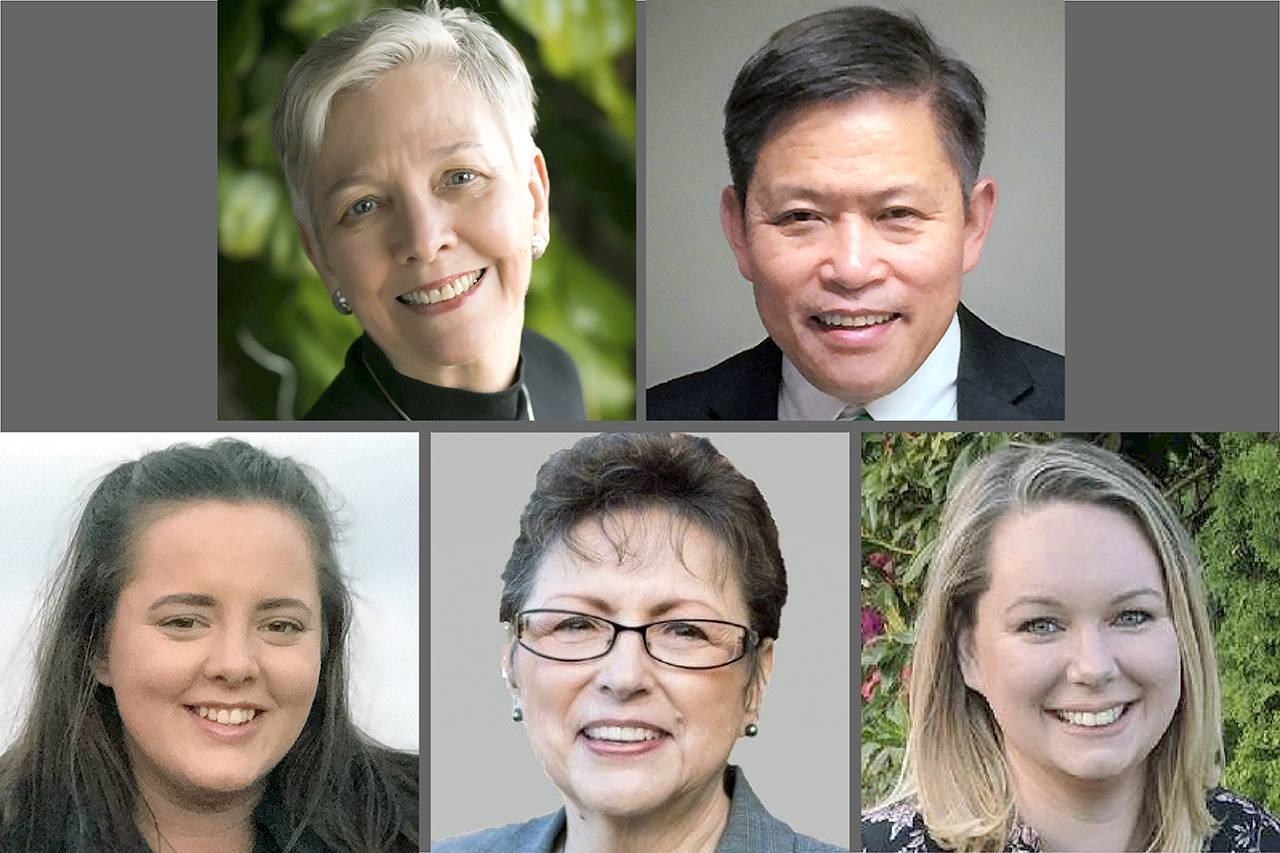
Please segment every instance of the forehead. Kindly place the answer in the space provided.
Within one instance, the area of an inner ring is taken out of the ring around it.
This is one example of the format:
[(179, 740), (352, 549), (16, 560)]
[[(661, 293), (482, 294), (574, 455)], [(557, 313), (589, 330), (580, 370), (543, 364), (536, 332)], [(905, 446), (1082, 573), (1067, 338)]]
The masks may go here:
[(746, 617), (746, 607), (725, 545), (699, 525), (686, 521), (667, 510), (653, 509), (612, 513), (583, 520), (571, 531), (570, 542), (554, 545), (542, 559), (526, 607), (544, 606), (549, 598), (561, 597), (595, 598), (610, 605), (616, 611), (643, 611), (671, 601), (688, 600), (710, 604), (722, 616)]
[(988, 562), (991, 575), (990, 594), (998, 599), (1034, 593), (1052, 596), (1067, 602), (1111, 598), (1114, 594), (1145, 586), (1161, 592), (1165, 587), (1161, 563), (1143, 530), (1135, 520), (1117, 508), (1061, 501), (1007, 516), (998, 523), (992, 537)]
[(431, 63), (419, 62), (402, 65), (387, 73), (371, 87), (346, 90), (333, 98), (315, 168), (315, 179), (341, 178), (381, 164), (406, 160), (413, 162), (426, 161), (461, 143), (474, 143), (491, 150), (490, 157), (508, 151), (509, 144), (504, 131), (488, 102), (473, 93), (451, 68)]
[(770, 190), (793, 180), (866, 184), (869, 188), (923, 182), (954, 187), (959, 194), (959, 178), (943, 146), (932, 110), (925, 98), (906, 99), (882, 93), (869, 93), (844, 102), (826, 101), (802, 107), (779, 120), (760, 150), (750, 190)]
[(316, 565), (304, 527), (291, 513), (270, 504), (205, 501), (177, 506), (161, 513), (142, 527), (132, 547), (132, 572), (121, 596), (136, 595), (144, 598), (175, 593), (209, 594), (220, 600), (287, 596), (318, 604), (319, 597)]

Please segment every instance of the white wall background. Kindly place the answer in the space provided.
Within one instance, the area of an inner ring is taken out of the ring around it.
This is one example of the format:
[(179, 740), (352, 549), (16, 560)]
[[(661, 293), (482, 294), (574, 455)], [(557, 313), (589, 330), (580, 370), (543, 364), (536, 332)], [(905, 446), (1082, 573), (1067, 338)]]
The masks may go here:
[[(319, 472), (325, 481), (321, 486), (340, 522), (339, 557), (355, 599), (355, 620), (351, 637), (351, 707), (356, 723), (378, 740), (399, 749), (419, 749), (418, 434), (230, 433), (269, 452), (290, 456)], [(0, 751), (12, 741), (23, 716), (31, 678), (40, 590), (63, 553), (85, 498), (98, 480), (118, 464), (178, 442), (205, 444), (226, 433), (79, 433), (0, 434)]]

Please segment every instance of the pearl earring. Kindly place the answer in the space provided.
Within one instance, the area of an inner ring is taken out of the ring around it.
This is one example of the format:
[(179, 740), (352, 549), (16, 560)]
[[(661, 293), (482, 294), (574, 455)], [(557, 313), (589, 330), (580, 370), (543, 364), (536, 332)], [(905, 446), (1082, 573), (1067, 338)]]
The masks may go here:
[(748, 737), (753, 737), (757, 736), (759, 730), (757, 725), (754, 723), (750, 723), (745, 726), (744, 734)]

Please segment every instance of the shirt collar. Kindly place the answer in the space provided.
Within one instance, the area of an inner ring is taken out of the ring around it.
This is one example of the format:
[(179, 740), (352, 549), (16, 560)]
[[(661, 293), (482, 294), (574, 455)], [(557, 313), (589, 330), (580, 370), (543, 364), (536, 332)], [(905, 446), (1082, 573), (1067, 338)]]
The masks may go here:
[[(902, 385), (890, 393), (867, 404), (864, 409), (876, 420), (955, 420), (957, 416), (956, 388), (961, 338), (958, 317), (953, 315), (944, 335), (923, 363)], [(778, 397), (778, 420), (835, 420), (847, 405), (845, 401), (825, 393), (809, 383), (784, 353), (782, 359), (781, 379)]]

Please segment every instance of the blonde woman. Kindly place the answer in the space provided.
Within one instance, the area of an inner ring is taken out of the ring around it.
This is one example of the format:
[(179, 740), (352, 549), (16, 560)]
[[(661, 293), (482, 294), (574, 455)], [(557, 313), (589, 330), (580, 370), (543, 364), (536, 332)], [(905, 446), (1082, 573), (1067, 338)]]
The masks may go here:
[(993, 453), (966, 474), (946, 507), (920, 613), (910, 689), (911, 722), (902, 776), (890, 800), (862, 817), (862, 850), (1246, 851), (1280, 849), (1280, 823), (1257, 804), (1217, 787), (1223, 763), (1217, 671), (1203, 587), (1193, 545), (1170, 507), (1140, 472), (1116, 455), (1076, 441), (1039, 447), (1011, 446)]

